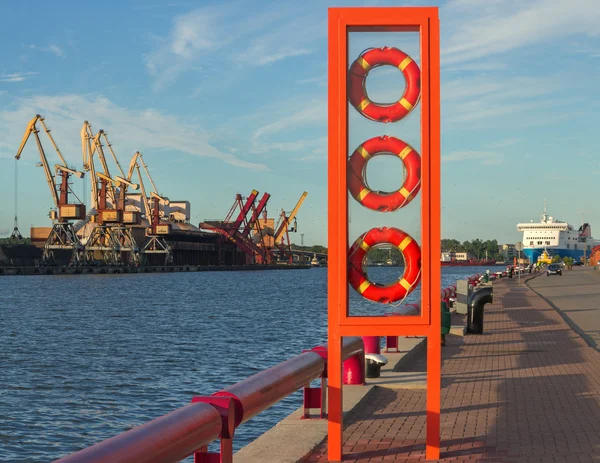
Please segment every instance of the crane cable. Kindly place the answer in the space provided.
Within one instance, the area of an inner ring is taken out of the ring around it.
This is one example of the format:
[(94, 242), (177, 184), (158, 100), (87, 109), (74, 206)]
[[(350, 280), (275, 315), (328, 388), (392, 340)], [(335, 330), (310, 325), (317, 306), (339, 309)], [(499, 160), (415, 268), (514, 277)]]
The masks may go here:
[(14, 192), (14, 228), (12, 233), (10, 239), (22, 240), (23, 238), (18, 228), (18, 195), (17, 197), (18, 189), (18, 159), (15, 159)]
[(14, 205), (15, 223), (15, 227), (17, 226), (18, 204), (17, 198), (18, 188), (18, 164), (17, 159), (15, 159), (15, 163), (14, 188)]

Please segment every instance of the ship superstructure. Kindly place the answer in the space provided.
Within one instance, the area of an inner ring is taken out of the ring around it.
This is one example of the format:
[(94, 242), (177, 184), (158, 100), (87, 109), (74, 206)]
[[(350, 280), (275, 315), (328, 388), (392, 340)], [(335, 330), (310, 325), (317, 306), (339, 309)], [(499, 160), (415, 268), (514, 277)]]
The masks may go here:
[(518, 231), (523, 232), (522, 242), (523, 246), (522, 251), (531, 262), (535, 263), (545, 250), (550, 257), (557, 255), (561, 257), (572, 257), (577, 261), (581, 260), (584, 256), (589, 257), (592, 248), (597, 244), (591, 234), (591, 227), (588, 223), (584, 223), (577, 229), (566, 222), (558, 220), (553, 217), (548, 215), (545, 205), (540, 222), (521, 223), (517, 224)]

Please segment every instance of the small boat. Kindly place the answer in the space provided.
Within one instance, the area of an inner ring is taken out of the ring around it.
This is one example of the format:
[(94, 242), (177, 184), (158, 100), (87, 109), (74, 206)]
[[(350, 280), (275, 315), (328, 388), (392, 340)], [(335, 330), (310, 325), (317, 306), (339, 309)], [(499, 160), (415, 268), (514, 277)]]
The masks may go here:
[(319, 267), (320, 265), (320, 263), (317, 257), (316, 256), (316, 252), (311, 260), (311, 266), (315, 267)]

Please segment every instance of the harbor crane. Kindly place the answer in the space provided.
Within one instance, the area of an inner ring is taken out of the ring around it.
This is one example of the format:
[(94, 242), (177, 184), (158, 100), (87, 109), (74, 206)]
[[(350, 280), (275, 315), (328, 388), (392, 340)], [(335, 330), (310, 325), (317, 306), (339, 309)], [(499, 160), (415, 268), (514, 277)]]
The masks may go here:
[[(84, 257), (84, 248), (78, 237), (71, 221), (84, 219), (86, 210), (85, 205), (80, 203), (69, 203), (69, 192), (77, 198), (70, 187), (69, 178), (72, 174), (79, 178), (83, 178), (85, 173), (69, 168), (62, 154), (45, 123), (45, 119), (38, 113), (29, 123), (25, 131), (22, 141), (15, 158), (19, 160), (27, 142), (32, 134), (35, 138), (41, 161), (39, 166), (43, 167), (47, 181), (56, 209), (51, 210), (50, 217), (53, 222), (52, 229), (45, 243), (42, 259), (43, 263), (55, 263), (55, 251), (71, 251), (70, 265), (82, 264)], [(53, 175), (40, 139), (37, 127), (39, 121), (52, 144), (62, 164), (55, 164)], [(61, 178), (58, 186), (57, 177)]]
[[(258, 226), (258, 230), (260, 230), (260, 225), (258, 220), (270, 197), (269, 193), (264, 193), (257, 207), (255, 203), (259, 191), (253, 190), (249, 196), (245, 199), (241, 194), (237, 194), (234, 203), (224, 221), (205, 221), (200, 223), (200, 227), (208, 230), (215, 231), (225, 238), (236, 244), (238, 248), (249, 256), (253, 263), (267, 263), (267, 248), (258, 244), (249, 236), (252, 229)], [(248, 213), (253, 212), (251, 218), (248, 220)], [(237, 217), (233, 219), (235, 212), (239, 210)]]
[[(170, 233), (170, 224), (161, 222), (160, 205), (169, 205), (169, 199), (158, 194), (156, 187), (146, 165), (143, 160), (142, 155), (139, 151), (134, 154), (130, 163), (127, 179), (130, 180), (134, 170), (136, 170), (141, 191), (141, 201), (144, 207), (145, 219), (150, 223), (145, 233), (147, 240), (143, 248), (140, 252), (145, 265), (147, 264), (149, 255), (164, 255), (164, 265), (169, 265), (173, 260), (172, 251), (162, 235)], [(151, 194), (153, 204), (152, 208), (146, 192), (140, 168), (140, 163), (154, 190)]]
[[(304, 191), (293, 210), (288, 214), (282, 209), (274, 237), (274, 245), (279, 247), (280, 255), (283, 259), (287, 255), (291, 264), (292, 260), (291, 244), (289, 236), (289, 232), (297, 232), (297, 225), (296, 216), (308, 193)], [(293, 220), (293, 227), (289, 227)]]
[[(113, 265), (128, 264), (139, 265), (139, 248), (131, 232), (131, 225), (140, 224), (140, 213), (125, 212), (125, 196), (127, 187), (138, 189), (138, 185), (125, 178), (121, 167), (104, 131), (100, 130), (97, 134), (93, 135), (91, 124), (85, 120), (81, 131), (82, 149), (84, 168), (90, 172), (92, 177), (91, 186), (92, 206), (96, 211), (94, 218), (94, 224), (85, 240), (87, 258), (94, 262), (96, 252), (100, 253), (105, 263)], [(103, 148), (102, 139), (103, 137), (122, 176), (112, 177), (106, 160)], [(98, 158), (102, 166), (103, 173), (97, 171), (94, 162), (94, 155)]]

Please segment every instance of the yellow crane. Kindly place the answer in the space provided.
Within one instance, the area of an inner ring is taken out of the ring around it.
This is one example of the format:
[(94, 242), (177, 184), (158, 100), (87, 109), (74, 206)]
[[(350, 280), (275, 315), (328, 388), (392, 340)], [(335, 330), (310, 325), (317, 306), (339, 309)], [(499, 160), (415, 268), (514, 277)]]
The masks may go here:
[[(160, 210), (158, 205), (168, 206), (170, 202), (169, 198), (159, 195), (158, 190), (144, 161), (141, 153), (137, 151), (132, 158), (128, 172), (127, 179), (131, 179), (134, 167), (137, 170), (140, 187), (144, 186), (140, 170), (140, 163), (145, 173), (152, 186), (153, 190), (148, 197), (145, 193), (141, 196), (146, 199), (146, 204), (150, 196), (152, 198), (159, 203), (155, 208), (156, 212), (153, 214), (160, 218)], [(149, 213), (146, 209), (146, 219), (152, 224), (152, 213)], [(145, 207), (150, 205), (147, 203)], [(165, 217), (167, 214), (163, 214)]]
[[(164, 265), (172, 264), (172, 251), (162, 235), (170, 233), (170, 224), (161, 222), (160, 211), (160, 204), (169, 205), (169, 199), (158, 194), (154, 183), (140, 152), (139, 151), (134, 154), (130, 163), (127, 179), (130, 180), (134, 169), (136, 170), (141, 191), (141, 201), (144, 208), (145, 218), (149, 224), (145, 234), (147, 240), (143, 248), (140, 252), (144, 263), (148, 263), (148, 257), (152, 254), (164, 254)], [(151, 207), (148, 195), (147, 195), (140, 168), (140, 163), (143, 168), (154, 190), (150, 193), (151, 197), (154, 201), (154, 207)]]
[[(45, 119), (38, 113), (29, 123), (26, 129), (21, 144), (15, 157), (18, 161), (31, 135), (35, 138), (41, 161), (39, 165), (43, 167), (52, 198), (55, 206), (58, 211), (52, 210), (49, 217), (53, 220), (53, 226), (45, 244), (43, 258), (44, 263), (52, 263), (55, 259), (55, 251), (62, 250), (72, 251), (70, 264), (80, 264), (83, 260), (83, 247), (73, 227), (71, 220), (82, 220), (85, 216), (85, 205), (80, 203), (69, 203), (69, 193), (73, 193), (69, 185), (69, 178), (72, 174), (79, 178), (83, 178), (85, 173), (69, 168), (60, 150), (45, 123)], [(62, 164), (55, 164), (53, 175), (40, 139), (37, 127), (39, 121), (52, 144)], [(56, 177), (61, 177), (59, 186), (56, 182)]]
[[(292, 259), (291, 250), (291, 245), (289, 236), (289, 232), (297, 232), (297, 225), (296, 216), (308, 193), (307, 192), (303, 192), (296, 205), (288, 216), (284, 210), (281, 211), (279, 224), (274, 235), (274, 242), (275, 246), (279, 246), (281, 254), (285, 255), (285, 248), (287, 245), (290, 264)], [(290, 230), (289, 226), (293, 219), (294, 225)], [(287, 240), (287, 243), (284, 243), (284, 236)]]
[[(120, 264), (127, 263), (135, 265), (139, 264), (139, 248), (132, 234), (131, 225), (140, 224), (140, 213), (125, 212), (125, 198), (127, 186), (138, 190), (138, 185), (125, 178), (117, 158), (103, 130), (94, 135), (89, 121), (84, 121), (81, 133), (82, 149), (84, 168), (90, 172), (92, 177), (91, 188), (92, 206), (97, 212), (95, 219), (96, 226), (92, 227), (85, 241), (86, 245), (86, 252), (88, 259), (95, 260), (96, 253), (100, 253), (104, 261), (109, 264)], [(102, 139), (103, 137), (122, 176), (112, 178), (103, 149)], [(103, 172), (97, 172), (94, 161), (95, 156), (99, 159)]]

